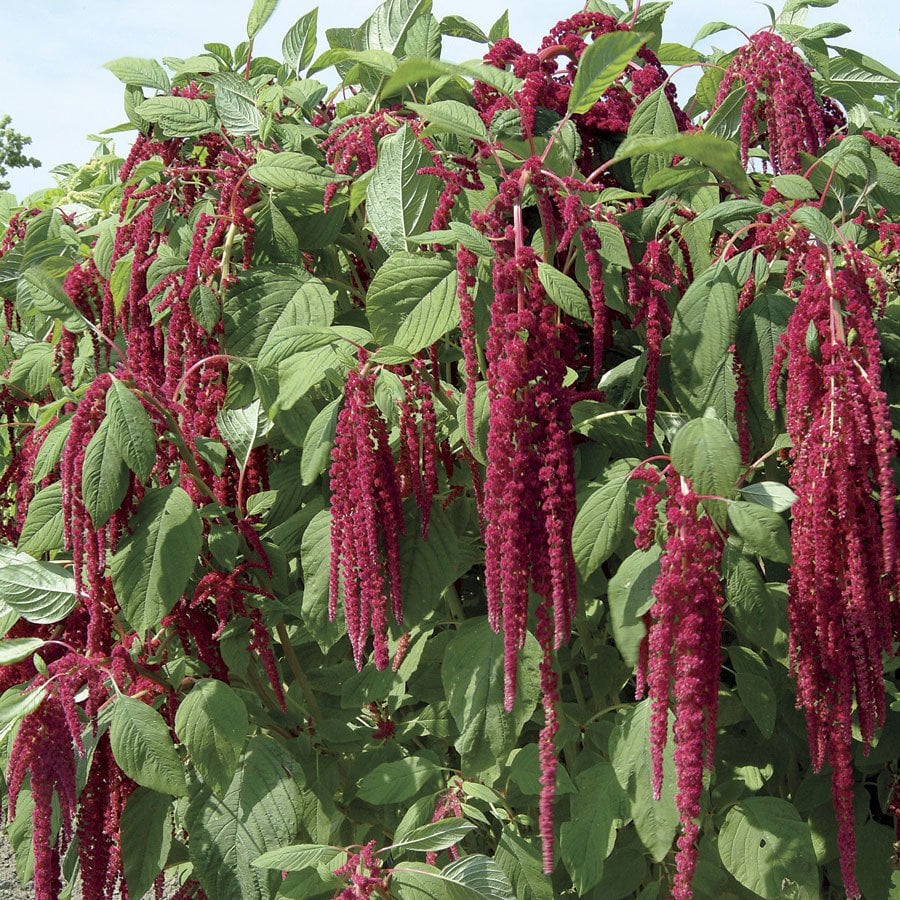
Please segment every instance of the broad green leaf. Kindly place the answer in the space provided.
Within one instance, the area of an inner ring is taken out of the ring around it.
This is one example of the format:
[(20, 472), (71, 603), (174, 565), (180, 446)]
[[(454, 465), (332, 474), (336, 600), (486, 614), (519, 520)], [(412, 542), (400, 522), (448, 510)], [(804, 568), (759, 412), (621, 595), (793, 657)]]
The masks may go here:
[(439, 851), (447, 848), (459, 842), (470, 832), (477, 829), (477, 826), (460, 818), (448, 818), (421, 826), (408, 833), (400, 840), (384, 849), (397, 849), (401, 848), (408, 852), (418, 852)]
[(122, 849), (122, 860), (126, 883), (131, 896), (142, 897), (151, 889), (155, 880), (165, 865), (173, 842), (172, 797), (144, 787), (138, 787), (130, 795), (123, 811), (120, 826)]
[(492, 25), (489, 31), (489, 39), (491, 43), (495, 43), (505, 37), (509, 37), (509, 13), (506, 9)]
[(620, 161), (647, 154), (665, 154), (671, 157), (676, 155), (693, 159), (725, 178), (739, 190), (748, 193), (752, 191), (752, 185), (741, 164), (737, 146), (732, 142), (713, 134), (702, 132), (689, 132), (674, 136), (654, 135), (637, 135), (627, 137), (617, 149), (614, 159)]
[(727, 498), (731, 497), (741, 470), (740, 454), (737, 446), (720, 420), (711, 418), (693, 419), (680, 428), (672, 442), (671, 453), (672, 464), (678, 473), (690, 479), (696, 493)]
[(61, 483), (56, 482), (37, 492), (29, 504), (26, 518), (19, 537), (18, 549), (31, 556), (38, 557), (47, 552), (60, 549), (63, 545), (63, 523)]
[(366, 189), (367, 210), (370, 222), (383, 247), (389, 252), (407, 249), (408, 237), (427, 229), (436, 206), (438, 194), (435, 177), (418, 175), (418, 169), (431, 165), (431, 157), (409, 127), (404, 125), (399, 131), (383, 138), (378, 145), (378, 158), (373, 175)]
[(215, 679), (200, 679), (192, 688), (178, 708), (175, 719), (175, 732), (190, 754), (191, 760), (205, 782), (217, 796), (222, 796), (232, 780), (250, 728), (247, 712), (241, 697), (228, 685)]
[[(629, 137), (642, 134), (662, 136), (678, 135), (678, 128), (670, 102), (663, 89), (659, 88), (646, 97), (636, 108), (629, 124), (627, 133)], [(667, 153), (637, 156), (632, 162), (632, 175), (635, 185), (640, 187), (645, 185), (648, 179), (661, 170), (669, 167), (671, 159)]]
[(518, 834), (514, 827), (506, 826), (503, 830), (494, 855), (495, 859), (509, 878), (517, 900), (554, 900), (555, 896), (550, 877), (544, 874), (540, 851), (534, 838), (528, 839)]
[(378, 271), (370, 284), (366, 299), (366, 312), (375, 339), (378, 343), (400, 346), (413, 354), (429, 346), (457, 325), (459, 321), (459, 311), (456, 299), (457, 275), (455, 265), (444, 256), (399, 251), (391, 255)]
[(587, 113), (625, 70), (630, 61), (646, 40), (646, 36), (627, 31), (614, 31), (599, 36), (585, 50), (580, 58), (577, 72), (571, 91), (568, 104), (568, 113)]
[(111, 561), (112, 581), (125, 618), (136, 631), (142, 634), (158, 625), (162, 618), (169, 613), (184, 591), (194, 570), (202, 544), (202, 522), (193, 502), (184, 490), (175, 485), (149, 491), (130, 522), (131, 532), (120, 544)]
[(792, 174), (774, 176), (771, 181), (771, 186), (786, 198), (792, 200), (814, 200), (818, 198), (818, 193), (811, 183), (801, 175)]
[(90, 515), (93, 526), (98, 529), (103, 526), (120, 507), (127, 493), (129, 480), (127, 467), (117, 444), (112, 436), (109, 419), (105, 418), (91, 438), (84, 453), (82, 469), (82, 492), (85, 506)]
[(71, 612), (76, 602), (74, 579), (66, 568), (56, 564), (35, 560), (29, 555), (0, 545), (0, 612), (12, 609), (27, 621), (37, 624), (50, 624), (62, 620)]
[(405, 104), (416, 112), (428, 123), (430, 131), (444, 132), (473, 140), (488, 141), (489, 137), (486, 129), (477, 111), (472, 107), (455, 100), (442, 100), (427, 104), (410, 103)]
[(604, 862), (614, 848), (618, 828), (629, 818), (629, 800), (618, 780), (613, 766), (608, 762), (600, 762), (581, 772), (576, 778), (577, 790), (571, 800), (571, 815), (562, 825), (560, 847), (564, 863), (579, 894), (583, 896), (599, 882), (603, 874)]
[(746, 89), (742, 83), (738, 83), (714, 109), (704, 125), (704, 131), (727, 140), (734, 140), (740, 133), (743, 107), (747, 94)]
[(24, 638), (8, 638), (0, 640), (0, 667), (20, 662), (28, 658), (45, 643), (45, 639), (38, 637), (28, 637)]
[(479, 43), (489, 43), (489, 38), (478, 26), (463, 17), (455, 15), (449, 15), (440, 20), (440, 29), (442, 34), (449, 36), (466, 39)]
[(665, 66), (677, 66), (694, 63), (702, 62), (704, 59), (703, 54), (689, 47), (678, 43), (668, 42), (662, 42), (656, 52), (657, 56), (661, 64)]
[(266, 431), (271, 427), (258, 398), (243, 408), (224, 408), (219, 411), (216, 420), (220, 434), (231, 450), (241, 468), (245, 467), (252, 451)]
[(692, 46), (709, 36), (727, 30), (735, 28), (728, 23), (721, 21), (715, 21), (706, 24), (700, 29), (692, 42)]
[(140, 785), (157, 792), (181, 797), (188, 794), (183, 764), (173, 744), (169, 729), (160, 713), (146, 703), (124, 695), (116, 697), (113, 709), (110, 731), (110, 742), (116, 762), (125, 774)]
[(18, 686), (7, 689), (0, 697), (0, 740), (5, 741), (27, 715), (37, 710), (43, 701), (49, 689), (49, 685), (45, 683), (25, 692)]
[(315, 867), (322, 862), (326, 863), (340, 852), (339, 848), (325, 845), (313, 844), (297, 844), (280, 848), (263, 854), (252, 862), (253, 867), (265, 868), (291, 872), (300, 871), (307, 868)]
[(796, 494), (786, 485), (776, 482), (765, 481), (756, 483), (740, 489), (741, 493), (751, 501), (777, 513), (786, 512), (793, 504), (797, 498)]
[(253, 4), (249, 13), (247, 23), (247, 35), (251, 42), (264, 26), (274, 12), (278, 4), (278, 0), (253, 0)]
[(504, 711), (503, 637), (493, 632), (484, 618), (468, 619), (458, 630), (447, 646), (441, 669), (441, 677), (452, 714), (460, 733), (454, 745), (461, 756), (463, 777), (477, 777), (489, 784), (499, 775), (499, 760), (503, 760), (513, 748), (524, 725), (530, 719), (538, 698), (537, 669), (540, 653), (536, 640), (528, 634), (525, 646), (520, 652), (517, 692), (512, 713)]
[(398, 64), (394, 56), (386, 51), (376, 49), (358, 50), (343, 48), (332, 48), (320, 55), (309, 69), (308, 74), (313, 74), (335, 66), (340, 71), (344, 71), (341, 64), (356, 63), (361, 67), (373, 70), (377, 75), (388, 77), (396, 71)]
[(32, 266), (21, 275), (17, 287), (19, 298), (25, 305), (48, 316), (60, 319), (69, 331), (79, 332), (85, 329), (84, 320), (62, 287), (60, 282), (50, 272), (39, 266)]
[(629, 479), (633, 466), (629, 460), (617, 460), (606, 469), (599, 484), (586, 498), (578, 510), (572, 532), (572, 542), (575, 561), (583, 578), (589, 577), (604, 562), (610, 557), (618, 545), (626, 528), (629, 513), (639, 493), (639, 485)]
[(49, 432), (41, 445), (34, 462), (31, 478), (32, 482), (37, 484), (43, 481), (53, 470), (59, 462), (71, 425), (71, 418), (67, 418), (56, 424)]
[(684, 410), (695, 416), (703, 415), (709, 406), (716, 406), (712, 401), (714, 388), (724, 367), (731, 368), (729, 352), (735, 341), (737, 323), (738, 287), (733, 273), (720, 264), (709, 268), (694, 280), (677, 305), (673, 318), (671, 334), (671, 363), (675, 395)]
[(415, 19), (431, 12), (432, 0), (385, 0), (363, 24), (359, 32), (363, 47), (367, 49), (378, 49), (393, 54), (402, 43)]
[(296, 74), (307, 67), (313, 59), (316, 47), (318, 7), (300, 17), (285, 35), (282, 45), (282, 52), (285, 66)]
[(330, 510), (322, 510), (314, 516), (304, 531), (300, 551), (300, 558), (304, 581), (304, 587), (301, 611), (304, 623), (323, 652), (327, 652), (345, 633), (342, 610), (338, 609), (338, 621), (330, 622), (328, 616), (331, 546), (330, 532), (331, 520)]
[(440, 870), (424, 864), (404, 863), (395, 866), (391, 884), (398, 889), (398, 896), (406, 900), (516, 900), (508, 878), (495, 860), (480, 854), (474, 854), (461, 857)]
[(258, 735), (250, 741), (239, 762), (237, 770), (224, 796), (219, 799), (205, 786), (194, 793), (184, 814), (185, 826), (191, 838), (189, 850), (194, 874), (208, 896), (221, 900), (246, 900), (250, 898), (270, 898), (281, 881), (280, 873), (254, 867), (253, 862), (267, 852), (285, 848), (297, 835), (302, 809), (301, 787), (304, 781), (302, 770), (295, 760), (270, 738)]
[(737, 534), (744, 540), (744, 551), (786, 564), (790, 562), (790, 541), (786, 522), (778, 512), (755, 503), (735, 501), (728, 505), (728, 517)]
[(224, 72), (209, 75), (208, 79), (215, 88), (214, 100), (217, 112), (222, 124), (232, 135), (253, 135), (258, 133), (263, 117), (256, 105), (257, 98), (255, 90), (247, 80), (232, 72)]
[(172, 137), (194, 137), (217, 130), (216, 119), (211, 107), (206, 101), (181, 97), (167, 96), (150, 98), (138, 104), (137, 113), (141, 118), (160, 126), (165, 134)]
[(260, 150), (254, 163), (248, 171), (248, 176), (263, 185), (279, 190), (291, 190), (312, 187), (325, 188), (330, 183), (346, 181), (347, 177), (338, 175), (323, 167), (311, 157), (297, 152), (287, 151), (276, 153), (266, 150)]
[(669, 713), (669, 733), (663, 757), (663, 786), (660, 801), (653, 800), (651, 783), (652, 767), (649, 746), (650, 702), (646, 700), (630, 707), (616, 725), (609, 739), (609, 753), (618, 782), (630, 799), (630, 813), (641, 841), (656, 862), (662, 861), (669, 852), (678, 829), (679, 817), (675, 804), (676, 778), (673, 754), (672, 727), (675, 718)]
[(117, 78), (124, 84), (153, 88), (164, 93), (169, 91), (170, 85), (169, 79), (164, 69), (156, 60), (143, 58), (129, 57), (122, 57), (104, 64), (104, 68), (108, 69)]
[(803, 206), (791, 212), (791, 218), (798, 223), (809, 230), (811, 234), (827, 244), (841, 243), (841, 236), (834, 224), (822, 211), (813, 206)]
[(436, 780), (441, 771), (440, 766), (422, 757), (411, 756), (404, 759), (379, 765), (369, 772), (359, 781), (357, 793), (360, 799), (377, 806), (381, 806), (400, 803), (410, 800), (428, 783)]
[(718, 838), (718, 849), (723, 865), (744, 887), (767, 900), (783, 897), (786, 889), (801, 890), (799, 896), (812, 900), (819, 896), (819, 879), (809, 826), (800, 816), (794, 806), (785, 800), (774, 797), (751, 797), (740, 801), (729, 810)]
[(538, 262), (538, 277), (548, 296), (555, 305), (571, 316), (585, 322), (592, 322), (591, 310), (584, 292), (575, 281), (553, 266), (543, 262)]
[(637, 666), (639, 645), (647, 632), (643, 617), (653, 603), (652, 590), (660, 570), (660, 550), (655, 544), (649, 551), (637, 550), (621, 562), (609, 582), (607, 599), (613, 635), (617, 649), (628, 666)]
[(412, 23), (404, 39), (401, 53), (408, 58), (439, 58), (442, 50), (442, 38), (439, 21), (432, 13), (428, 12), (416, 18)]
[(732, 643), (727, 650), (735, 673), (738, 696), (758, 727), (764, 738), (769, 739), (774, 731), (777, 708), (776, 696), (771, 683), (766, 665), (762, 658), (752, 650)]
[(148, 413), (135, 395), (117, 379), (113, 378), (106, 396), (106, 411), (111, 441), (126, 464), (142, 483), (146, 481), (156, 461), (156, 434)]
[(763, 649), (774, 659), (787, 665), (787, 633), (786, 596), (779, 594), (765, 585), (755, 564), (748, 558), (737, 552), (730, 554), (726, 550), (726, 594), (729, 614), (743, 643), (752, 643)]

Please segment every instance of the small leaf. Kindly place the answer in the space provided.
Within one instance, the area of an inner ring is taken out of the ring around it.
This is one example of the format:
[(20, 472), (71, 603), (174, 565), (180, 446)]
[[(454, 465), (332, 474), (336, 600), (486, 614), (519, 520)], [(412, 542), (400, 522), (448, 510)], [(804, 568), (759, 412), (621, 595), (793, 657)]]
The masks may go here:
[(108, 69), (118, 79), (125, 84), (153, 88), (164, 93), (169, 91), (170, 85), (169, 79), (164, 69), (156, 60), (132, 57), (122, 57), (104, 64), (104, 68)]
[(256, 157), (256, 162), (248, 169), (248, 175), (262, 185), (280, 190), (291, 190), (309, 187), (319, 187), (324, 189), (328, 184), (348, 180), (345, 176), (337, 175), (324, 168), (311, 157), (301, 153), (288, 151), (276, 153), (266, 150), (260, 150)]
[(732, 643), (728, 650), (735, 673), (738, 696), (765, 738), (770, 738), (774, 731), (777, 710), (776, 699), (765, 662), (758, 654), (747, 648)]
[(455, 15), (451, 15), (443, 18), (440, 22), (440, 31), (444, 35), (465, 39), (479, 43), (488, 43), (490, 39), (479, 27), (470, 21), (460, 16)]
[(318, 7), (300, 17), (285, 35), (282, 45), (282, 50), (285, 66), (296, 74), (307, 67), (313, 59), (316, 47)]
[(312, 484), (325, 470), (329, 464), (340, 408), (340, 397), (325, 406), (316, 416), (310, 424), (303, 442), (300, 470), (302, 483), (306, 485)]
[(803, 206), (791, 212), (791, 218), (809, 230), (811, 234), (828, 244), (841, 243), (843, 239), (832, 221), (817, 208), (810, 206)]
[(741, 493), (750, 500), (774, 512), (779, 513), (787, 511), (797, 499), (796, 494), (786, 485), (776, 482), (766, 482), (752, 484), (740, 489)]
[(592, 322), (592, 315), (588, 302), (584, 292), (575, 281), (553, 266), (543, 262), (538, 262), (538, 277), (548, 296), (558, 307), (571, 316), (585, 322)]
[(678, 473), (691, 479), (695, 493), (730, 498), (741, 470), (740, 452), (724, 424), (717, 419), (704, 418), (691, 420), (679, 429), (672, 443), (671, 452), (672, 464)]
[(253, 0), (253, 4), (249, 13), (247, 23), (247, 35), (251, 42), (264, 26), (275, 10), (278, 4), (278, 0)]
[(160, 714), (149, 705), (128, 696), (120, 695), (114, 703), (110, 732), (110, 742), (116, 762), (125, 774), (140, 785), (155, 791), (176, 796), (186, 796), (187, 788), (183, 766), (172, 741), (168, 727)]
[(500, 40), (509, 36), (509, 13), (506, 9), (493, 24), (489, 30), (489, 39), (491, 43), (495, 43)]
[(409, 103), (405, 104), (428, 122), (430, 131), (445, 132), (473, 140), (488, 141), (489, 137), (486, 129), (477, 111), (472, 107), (455, 100), (441, 100), (429, 104)]
[(216, 130), (217, 125), (215, 116), (209, 104), (202, 100), (180, 97), (169, 96), (150, 98), (138, 104), (136, 112), (142, 119), (159, 125), (166, 135), (174, 137), (196, 137)]
[(818, 198), (818, 193), (812, 184), (803, 176), (795, 174), (787, 174), (773, 177), (770, 185), (786, 198), (792, 200), (814, 200)]
[(791, 558), (789, 536), (786, 522), (779, 513), (758, 504), (741, 501), (736, 501), (728, 505), (728, 517), (735, 530), (743, 540), (745, 551), (765, 557), (774, 561), (788, 564)]
[(622, 74), (634, 55), (646, 41), (646, 37), (629, 31), (612, 31), (597, 38), (587, 47), (580, 58), (577, 72), (571, 91), (568, 104), (568, 113), (586, 113), (618, 78)]
[(250, 727), (246, 708), (240, 697), (229, 685), (214, 679), (200, 679), (193, 687), (179, 706), (175, 718), (175, 732), (190, 754), (192, 762), (205, 782), (217, 795), (222, 796), (233, 778)]
[(653, 603), (652, 591), (660, 570), (660, 548), (654, 545), (649, 551), (638, 550), (623, 560), (610, 580), (608, 586), (608, 602), (613, 635), (617, 648), (628, 666), (637, 666), (639, 645), (647, 632), (643, 617)]
[(282, 871), (294, 872), (318, 866), (321, 862), (327, 863), (341, 852), (338, 848), (326, 845), (312, 844), (298, 844), (288, 846), (267, 852), (252, 861), (253, 866), (259, 868), (276, 869)]
[(460, 818), (447, 818), (437, 822), (429, 823), (413, 830), (396, 843), (384, 849), (402, 849), (413, 852), (441, 851), (461, 841), (471, 831), (476, 830), (477, 826)]

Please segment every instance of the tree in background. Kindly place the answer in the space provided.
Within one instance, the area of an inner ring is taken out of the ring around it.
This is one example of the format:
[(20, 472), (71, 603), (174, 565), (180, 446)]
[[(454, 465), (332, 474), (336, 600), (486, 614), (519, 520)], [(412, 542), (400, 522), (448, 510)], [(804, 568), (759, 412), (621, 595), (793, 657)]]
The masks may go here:
[(11, 126), (11, 117), (7, 115), (0, 118), (0, 190), (8, 190), (11, 184), (4, 179), (10, 169), (22, 168), (26, 167), (39, 168), (41, 164), (40, 160), (25, 155), (24, 148), (31, 144), (31, 138), (21, 134)]

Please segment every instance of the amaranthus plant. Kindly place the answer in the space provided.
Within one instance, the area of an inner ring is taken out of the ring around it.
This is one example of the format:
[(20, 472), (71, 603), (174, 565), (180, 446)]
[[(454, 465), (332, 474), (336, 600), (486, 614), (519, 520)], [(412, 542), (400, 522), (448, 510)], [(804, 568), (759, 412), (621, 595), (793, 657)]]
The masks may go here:
[[(276, 3), (255, 0), (240, 47), (211, 43), (189, 59), (118, 58), (106, 66), (125, 86), (125, 114), (137, 135), (124, 159), (105, 141), (86, 165), (57, 170), (57, 185), (23, 200), (0, 193), (2, 332), (0, 524), (0, 716), (7, 830), (20, 876), (40, 899), (162, 896), (235, 900), (307, 898), (794, 898), (895, 896), (900, 734), (895, 653), (898, 636), (897, 470), (900, 339), (900, 139), (895, 107), (900, 75), (831, 41), (847, 30), (835, 22), (806, 27), (803, 0), (728, 51), (704, 52), (662, 40), (666, 3), (588, 3), (528, 48), (510, 36), (508, 15), (484, 30), (460, 16), (435, 17), (430, 0), (387, 0), (358, 28), (330, 29), (319, 51), (316, 10), (301, 17), (284, 38), (280, 60), (256, 54), (254, 42)], [(443, 36), (471, 41), (478, 59), (454, 63), (441, 58)], [(683, 67), (701, 70), (693, 97), (679, 97), (675, 84)]]

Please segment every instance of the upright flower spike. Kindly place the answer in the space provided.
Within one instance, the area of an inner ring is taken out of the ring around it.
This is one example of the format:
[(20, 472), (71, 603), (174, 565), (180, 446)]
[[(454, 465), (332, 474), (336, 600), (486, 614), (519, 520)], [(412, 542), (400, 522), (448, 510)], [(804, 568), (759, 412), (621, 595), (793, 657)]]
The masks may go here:
[(831, 767), (842, 875), (848, 898), (862, 896), (855, 878), (855, 844), (853, 810), (852, 717), (854, 705), (866, 753), (885, 717), (882, 653), (892, 650), (892, 597), (897, 591), (897, 533), (892, 465), (894, 450), (887, 400), (880, 386), (881, 349), (874, 321), (878, 304), (871, 295), (870, 282), (883, 294), (884, 284), (873, 262), (851, 245), (845, 251), (844, 266), (836, 270), (826, 252), (815, 245), (807, 247), (798, 266), (807, 275), (777, 352), (770, 377), (770, 400), (776, 400), (779, 375), (786, 368), (786, 421), (792, 442), (790, 484), (798, 499), (793, 505), (792, 556), (789, 584), (790, 667), (797, 684), (797, 703), (805, 711), (813, 768), (818, 771), (827, 762)]
[(389, 666), (387, 635), (387, 603), (389, 597), (394, 620), (402, 622), (399, 537), (405, 531), (399, 481), (388, 441), (387, 427), (374, 401), (376, 370), (367, 365), (367, 353), (361, 349), (359, 367), (349, 373), (343, 406), (338, 417), (330, 473), (332, 493), (331, 560), (329, 616), (335, 618), (339, 597), (343, 600), (348, 633), (357, 667), (361, 668), (370, 630), (374, 645), (374, 660), (377, 668), (383, 669)]
[[(704, 770), (713, 768), (718, 696), (723, 599), (719, 580), (723, 545), (709, 516), (701, 510), (699, 498), (687, 479), (678, 475), (670, 466), (666, 472), (666, 535), (660, 573), (654, 585), (646, 657), (643, 653), (638, 678), (639, 694), (648, 686), (651, 709), (650, 731), (653, 795), (660, 799), (663, 780), (663, 754), (667, 740), (669, 708), (675, 709), (674, 752), (677, 785), (676, 802), (682, 827), (677, 846), (676, 871), (672, 893), (674, 900), (690, 900), (693, 894), (691, 885), (696, 865)], [(645, 498), (651, 497), (652, 476), (645, 467), (635, 476), (649, 481)], [(645, 500), (641, 515), (648, 519), (649, 505)], [(645, 523), (638, 537), (645, 544)]]

